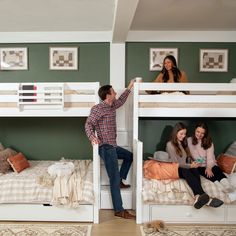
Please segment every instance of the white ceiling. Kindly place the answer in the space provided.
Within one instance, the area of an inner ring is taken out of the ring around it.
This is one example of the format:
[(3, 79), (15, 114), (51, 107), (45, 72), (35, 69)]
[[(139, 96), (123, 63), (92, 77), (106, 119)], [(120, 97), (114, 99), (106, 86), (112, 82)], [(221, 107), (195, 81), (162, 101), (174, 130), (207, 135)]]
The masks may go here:
[(236, 0), (39, 0), (0, 0), (0, 32), (82, 32), (86, 31), (93, 32), (109, 32), (113, 42), (125, 42), (129, 32), (134, 31), (236, 31)]

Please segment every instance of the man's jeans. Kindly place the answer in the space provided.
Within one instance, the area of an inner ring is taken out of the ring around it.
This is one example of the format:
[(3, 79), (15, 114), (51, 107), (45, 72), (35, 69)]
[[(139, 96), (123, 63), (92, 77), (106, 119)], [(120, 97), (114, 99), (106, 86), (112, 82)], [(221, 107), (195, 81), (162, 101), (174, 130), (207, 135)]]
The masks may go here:
[[(111, 146), (113, 145), (104, 144), (99, 147), (99, 154), (102, 159), (103, 159), (107, 173), (109, 178), (111, 195), (114, 209), (115, 212), (119, 212), (123, 210), (124, 210), (121, 196), (120, 187), (120, 183), (121, 179), (126, 179), (132, 163), (133, 159), (133, 154), (129, 151), (125, 149), (118, 146), (117, 147)], [(120, 170), (119, 169), (118, 163), (118, 159), (122, 159), (123, 161)]]

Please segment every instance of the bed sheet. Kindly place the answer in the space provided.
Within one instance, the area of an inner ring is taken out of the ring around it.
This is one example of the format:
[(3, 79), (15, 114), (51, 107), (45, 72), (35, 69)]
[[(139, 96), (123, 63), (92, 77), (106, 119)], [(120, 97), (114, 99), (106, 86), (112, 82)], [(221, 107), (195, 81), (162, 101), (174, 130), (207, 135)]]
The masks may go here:
[[(73, 173), (69, 176), (52, 177), (47, 173), (48, 167), (56, 163), (55, 161), (30, 161), (30, 168), (28, 168), (19, 173), (11, 172), (0, 176), (0, 203), (31, 203), (59, 205), (66, 205), (70, 207), (77, 207), (81, 203), (91, 204), (94, 202), (93, 183), (93, 169), (92, 160), (71, 160), (75, 167)], [(58, 191), (63, 184), (67, 189), (64, 188), (65, 192)]]
[[(161, 180), (163, 181), (153, 179), (149, 180), (145, 178), (143, 180), (143, 188), (142, 193), (143, 201), (147, 203), (153, 202), (151, 203), (166, 204), (179, 204), (192, 205), (194, 201), (194, 196), (192, 191), (187, 184), (185, 180), (181, 179), (175, 180)], [(201, 180), (202, 186), (205, 192), (211, 197), (215, 197), (220, 199), (226, 203), (230, 203), (230, 200), (227, 194), (225, 193), (212, 182), (201, 176)]]

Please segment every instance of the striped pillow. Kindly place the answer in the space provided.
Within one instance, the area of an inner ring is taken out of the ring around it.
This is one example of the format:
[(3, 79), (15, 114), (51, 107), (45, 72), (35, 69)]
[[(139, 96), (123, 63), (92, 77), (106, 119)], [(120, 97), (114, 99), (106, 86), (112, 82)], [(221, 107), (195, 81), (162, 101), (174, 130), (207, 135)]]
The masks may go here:
[(236, 156), (236, 141), (234, 141), (229, 147), (226, 151), (225, 154), (231, 156)]

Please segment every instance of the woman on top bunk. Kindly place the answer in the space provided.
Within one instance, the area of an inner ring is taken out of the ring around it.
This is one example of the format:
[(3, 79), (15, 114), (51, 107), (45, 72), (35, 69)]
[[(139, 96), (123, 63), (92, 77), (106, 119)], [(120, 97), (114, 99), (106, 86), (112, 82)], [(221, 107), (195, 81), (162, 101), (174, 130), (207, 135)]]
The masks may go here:
[[(164, 58), (163, 63), (163, 67), (160, 73), (153, 82), (162, 83), (184, 83), (188, 82), (187, 77), (185, 72), (180, 70), (177, 66), (177, 63), (175, 57), (171, 55), (168, 55)], [(145, 91), (150, 94), (154, 94), (159, 93), (155, 91)], [(181, 91), (182, 93), (187, 94), (189, 93), (186, 91)], [(173, 91), (162, 91), (162, 93), (165, 92), (175, 92)]]
[(181, 70), (177, 67), (177, 63), (175, 57), (171, 55), (168, 55), (164, 58), (163, 63), (163, 67), (160, 73), (156, 78), (154, 81), (154, 82), (163, 83), (184, 83), (188, 82), (187, 79), (186, 73), (183, 71), (179, 71)]
[(220, 199), (214, 198), (210, 198), (208, 194), (204, 192), (203, 187), (202, 189), (200, 177), (198, 170), (199, 165), (197, 162), (187, 163), (187, 160), (190, 155), (187, 143), (186, 132), (187, 134), (187, 128), (183, 123), (179, 122), (174, 127), (171, 134), (170, 140), (166, 146), (166, 150), (172, 160), (172, 162), (179, 163), (179, 170), (178, 168), (179, 177), (186, 180), (186, 181), (192, 190), (195, 198), (194, 205), (195, 208), (198, 209), (202, 208), (204, 205), (208, 205), (212, 207), (219, 207), (224, 203)]

